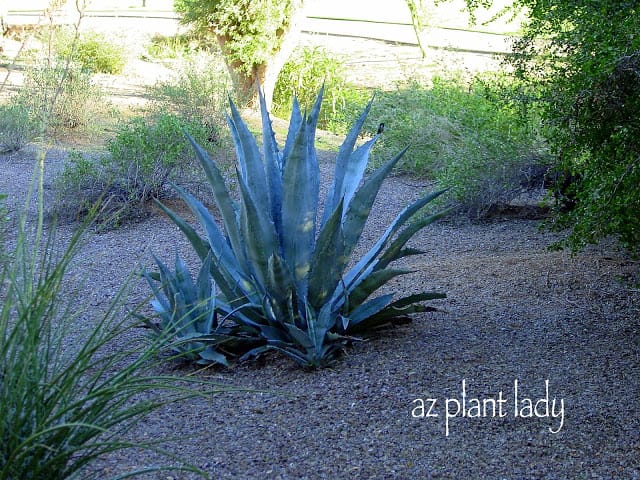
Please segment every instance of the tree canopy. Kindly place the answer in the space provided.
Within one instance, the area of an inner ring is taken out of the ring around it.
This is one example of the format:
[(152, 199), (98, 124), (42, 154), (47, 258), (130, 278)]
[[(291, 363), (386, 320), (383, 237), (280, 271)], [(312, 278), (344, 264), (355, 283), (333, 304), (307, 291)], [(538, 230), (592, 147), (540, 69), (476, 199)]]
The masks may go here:
[(295, 45), (297, 14), (303, 5), (301, 0), (175, 0), (176, 11), (182, 15), (182, 22), (191, 25), (199, 31), (209, 35), (215, 35), (221, 47), (234, 82), (240, 93), (252, 97), (257, 82), (263, 85), (267, 99), (271, 98), (277, 75)]
[[(538, 94), (533, 100), (542, 105), (547, 138), (557, 158), (557, 167), (567, 181), (561, 193), (571, 198), (572, 210), (558, 212), (556, 227), (573, 227), (566, 244), (577, 250), (610, 235), (616, 236), (628, 249), (638, 251), (640, 245), (640, 125), (640, 3), (636, 0), (516, 0), (507, 10), (525, 9), (527, 16), (522, 36), (515, 41), (513, 62), (516, 76), (528, 83)], [(490, 6), (491, 0), (466, 0), (470, 10)]]

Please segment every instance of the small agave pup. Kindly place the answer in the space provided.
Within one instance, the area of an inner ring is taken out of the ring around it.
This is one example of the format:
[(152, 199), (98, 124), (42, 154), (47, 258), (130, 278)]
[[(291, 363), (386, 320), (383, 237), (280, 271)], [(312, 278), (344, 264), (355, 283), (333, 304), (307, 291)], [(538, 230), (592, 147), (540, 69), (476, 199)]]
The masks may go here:
[(443, 192), (432, 193), (412, 203), (399, 214), (373, 246), (356, 263), (350, 261), (382, 182), (402, 156), (404, 151), (363, 180), (369, 153), (378, 135), (355, 149), (355, 144), (370, 107), (370, 103), (348, 134), (337, 155), (333, 183), (327, 196), (322, 217), (318, 216), (319, 194), (319, 167), (314, 143), (316, 127), (322, 99), (321, 90), (310, 113), (302, 115), (298, 103), (294, 101), (288, 134), (282, 151), (277, 144), (263, 97), (261, 101), (263, 144), (262, 152), (231, 101), (228, 120), (238, 157), (237, 179), (239, 187), (239, 201), (234, 201), (219, 169), (202, 148), (190, 139), (206, 174), (222, 219), (222, 229), (202, 203), (176, 186), (178, 192), (199, 220), (206, 234), (206, 239), (169, 208), (160, 206), (184, 233), (203, 262), (197, 281), (193, 281), (178, 257), (175, 275), (159, 261), (160, 275), (145, 274), (156, 296), (153, 304), (162, 321), (156, 329), (175, 331), (177, 350), (199, 357), (201, 361), (226, 363), (227, 355), (240, 355), (242, 359), (273, 349), (281, 351), (305, 367), (321, 367), (333, 362), (347, 343), (375, 328), (414, 313), (431, 310), (420, 302), (446, 297), (441, 293), (426, 292), (398, 298), (391, 294), (372, 295), (392, 278), (412, 271), (389, 267), (394, 260), (424, 252), (404, 246), (414, 234), (443, 215), (416, 216), (424, 206)]

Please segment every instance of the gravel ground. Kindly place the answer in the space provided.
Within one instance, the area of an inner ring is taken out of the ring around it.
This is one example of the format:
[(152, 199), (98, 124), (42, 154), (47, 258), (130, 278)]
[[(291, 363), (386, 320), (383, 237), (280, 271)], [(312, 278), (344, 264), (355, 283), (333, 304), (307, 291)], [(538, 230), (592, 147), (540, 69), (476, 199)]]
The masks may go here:
[[(412, 323), (384, 331), (379, 338), (354, 345), (335, 368), (305, 373), (283, 357), (199, 374), (213, 380), (244, 388), (265, 390), (270, 393), (227, 393), (170, 406), (153, 414), (131, 434), (143, 439), (180, 438), (165, 448), (220, 479), (393, 479), (488, 478), (513, 479), (640, 478), (640, 324), (640, 292), (637, 288), (639, 265), (611, 246), (595, 247), (575, 256), (545, 249), (557, 237), (540, 231), (538, 221), (502, 217), (477, 225), (455, 217), (424, 230), (413, 243), (429, 253), (408, 262), (417, 271), (392, 285), (399, 290), (437, 289), (448, 293), (448, 299), (434, 302), (443, 312), (417, 315)], [(91, 233), (78, 259), (78, 271), (86, 275), (86, 300), (96, 312), (108, 302), (129, 272), (141, 262), (149, 266), (151, 251), (170, 261), (176, 248), (188, 259), (195, 260), (185, 241), (167, 219), (157, 213), (142, 222), (104, 233)], [(422, 192), (414, 180), (395, 176), (386, 182), (363, 242), (368, 244), (409, 200)], [(0, 192), (9, 193), (11, 201), (22, 202), (33, 164), (33, 149), (0, 158)], [(138, 467), (161, 464), (167, 460), (131, 450), (105, 460), (97, 468), (103, 478)], [(58, 167), (65, 154), (54, 150), (47, 159), (47, 199), (51, 196), (50, 174)], [(135, 284), (129, 300), (133, 305), (149, 294), (145, 285)], [(192, 368), (168, 363), (161, 373), (188, 374)], [(166, 480), (191, 477), (167, 473), (148, 477)], [(323, 155), (323, 173), (331, 171), (331, 155)], [(61, 237), (68, 236), (74, 225), (62, 225)]]

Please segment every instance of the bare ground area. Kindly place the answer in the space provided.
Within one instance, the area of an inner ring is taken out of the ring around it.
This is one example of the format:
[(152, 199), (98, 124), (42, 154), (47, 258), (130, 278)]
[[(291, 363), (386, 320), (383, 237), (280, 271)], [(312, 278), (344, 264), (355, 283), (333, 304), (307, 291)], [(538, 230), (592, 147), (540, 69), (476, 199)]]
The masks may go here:
[[(579, 479), (640, 479), (640, 315), (639, 264), (609, 244), (575, 255), (546, 249), (558, 236), (540, 231), (539, 221), (500, 217), (484, 223), (472, 223), (460, 218), (452, 218), (425, 229), (412, 243), (428, 253), (407, 263), (417, 271), (391, 285), (398, 291), (440, 290), (449, 298), (432, 303), (443, 311), (415, 316), (412, 323), (384, 331), (378, 339), (353, 345), (335, 368), (314, 372), (301, 371), (285, 358), (198, 373), (225, 384), (269, 391), (265, 393), (227, 393), (169, 406), (151, 415), (131, 434), (135, 439), (180, 439), (166, 444), (167, 449), (217, 478), (230, 479)], [(197, 266), (187, 243), (169, 220), (158, 214), (141, 222), (103, 233), (90, 233), (70, 280), (85, 277), (88, 329), (94, 321), (90, 312), (105, 307), (132, 269), (151, 265), (151, 252), (171, 263), (175, 249)], [(423, 188), (410, 178), (389, 178), (375, 207), (363, 247), (371, 243), (405, 204), (420, 194)], [(9, 193), (10, 203), (22, 204), (35, 158), (34, 147), (17, 154), (0, 156), (0, 192)], [(103, 477), (165, 462), (163, 458), (128, 450), (95, 466)], [(46, 195), (51, 198), (51, 176), (65, 156), (53, 150), (47, 160)], [(148, 297), (148, 287), (135, 279), (128, 302), (131, 306)], [(193, 372), (191, 367), (167, 363), (160, 371), (180, 374)], [(326, 154), (322, 165), (323, 173), (331, 172), (331, 155)], [(74, 225), (60, 226), (61, 240), (69, 236)], [(150, 478), (191, 478), (167, 473)]]

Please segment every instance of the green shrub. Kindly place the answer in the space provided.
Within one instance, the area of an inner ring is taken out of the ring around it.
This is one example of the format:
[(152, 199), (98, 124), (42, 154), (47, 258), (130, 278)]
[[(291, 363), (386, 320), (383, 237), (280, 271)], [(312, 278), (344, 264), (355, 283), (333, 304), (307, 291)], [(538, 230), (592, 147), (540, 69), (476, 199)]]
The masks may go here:
[(169, 208), (160, 205), (186, 236), (203, 262), (195, 282), (178, 256), (175, 272), (158, 261), (159, 274), (144, 273), (155, 295), (153, 305), (160, 318), (159, 324), (148, 323), (161, 335), (175, 336), (187, 355), (200, 361), (226, 363), (228, 356), (241, 355), (244, 359), (271, 349), (282, 352), (304, 367), (322, 367), (334, 362), (346, 344), (356, 339), (354, 335), (370, 333), (383, 325), (396, 322), (410, 314), (430, 310), (420, 302), (445, 297), (442, 293), (424, 292), (398, 298), (391, 292), (370, 298), (393, 278), (412, 271), (391, 266), (395, 260), (423, 252), (405, 246), (414, 234), (440, 217), (443, 213), (417, 218), (417, 212), (443, 192), (426, 195), (405, 208), (371, 248), (356, 262), (352, 257), (382, 182), (402, 156), (402, 151), (364, 180), (364, 173), (375, 138), (354, 149), (369, 108), (361, 115), (347, 136), (337, 156), (333, 183), (324, 202), (324, 214), (319, 218), (319, 168), (314, 143), (322, 96), (321, 92), (308, 116), (303, 116), (295, 100), (286, 142), (281, 152), (276, 142), (264, 101), (261, 96), (263, 154), (232, 103), (230, 125), (238, 153), (239, 202), (234, 200), (218, 167), (194, 140), (193, 145), (210, 182), (225, 233), (204, 205), (186, 192), (178, 190), (206, 232), (206, 239)]
[(187, 122), (172, 114), (164, 113), (155, 118), (149, 119), (138, 117), (130, 120), (119, 127), (115, 137), (107, 143), (109, 158), (108, 164), (102, 164), (107, 170), (111, 170), (109, 177), (118, 180), (119, 185), (130, 193), (132, 200), (144, 201), (160, 196), (168, 181), (177, 174), (187, 173), (191, 163), (192, 153), (188, 144), (184, 138), (183, 129), (187, 129), (195, 137), (204, 142), (207, 134), (201, 125)]
[(53, 39), (53, 46), (56, 53), (63, 61), (70, 60), (78, 64), (82, 70), (94, 73), (121, 74), (127, 61), (127, 51), (123, 45), (109, 39), (102, 33), (91, 31), (81, 33), (77, 39), (71, 30), (62, 29), (57, 31)]
[(101, 167), (102, 161), (98, 158), (93, 158), (77, 151), (71, 150), (62, 170), (56, 177), (54, 181), (55, 187), (55, 209), (62, 216), (70, 216), (76, 218), (84, 217), (100, 199), (108, 185), (108, 180)]
[(335, 133), (346, 133), (368, 100), (368, 93), (362, 89), (348, 84), (346, 80), (346, 68), (342, 59), (319, 47), (311, 47), (305, 46), (297, 49), (292, 55), (284, 66), (279, 75), (274, 92), (273, 105), (273, 113), (282, 118), (288, 118), (291, 113), (291, 105), (295, 96), (302, 105), (312, 105), (318, 91), (324, 84), (325, 90), (325, 106), (319, 117), (318, 123), (319, 127)]
[(571, 228), (572, 232), (566, 244), (576, 250), (610, 236), (618, 237), (627, 248), (638, 253), (640, 242), (638, 215), (638, 145), (637, 138), (639, 109), (638, 105), (637, 66), (623, 65), (640, 50), (640, 15), (637, 1), (602, 0), (596, 1), (570, 0), (517, 0), (514, 5), (526, 8), (528, 20), (522, 24), (522, 36), (514, 44), (515, 55), (510, 58), (517, 76), (538, 88), (545, 124), (545, 135), (556, 158), (556, 166), (563, 177), (574, 181), (564, 189), (576, 209), (568, 215), (560, 208), (559, 225)]
[(199, 123), (207, 128), (210, 142), (218, 143), (221, 148), (226, 148), (228, 144), (225, 126), (224, 106), (231, 88), (231, 82), (226, 68), (220, 56), (200, 52), (184, 59), (174, 78), (168, 81), (162, 81), (149, 88), (149, 95), (152, 101), (154, 111), (165, 112), (171, 112), (186, 119), (192, 123)]
[(596, 243), (602, 238), (613, 235), (630, 251), (640, 252), (640, 147), (640, 64), (640, 51), (621, 57), (607, 77), (579, 95), (574, 105), (570, 116), (573, 124), (572, 141), (565, 146), (564, 154), (568, 157), (563, 166), (573, 175), (573, 184), (563, 193), (573, 195), (572, 200), (577, 203), (576, 208), (559, 213), (555, 226), (564, 228), (570, 226), (572, 230), (564, 244), (578, 251), (589, 243)]
[(26, 107), (36, 119), (51, 130), (62, 127), (67, 128), (74, 128), (87, 126), (101, 108), (102, 100), (102, 93), (98, 87), (91, 83), (91, 75), (81, 69), (79, 65), (72, 63), (68, 64), (64, 62), (41, 62), (26, 70), (24, 84), (18, 96), (18, 101)]
[(385, 123), (384, 135), (374, 151), (374, 156), (384, 158), (404, 144), (412, 144), (400, 168), (404, 171), (437, 181), (440, 185), (452, 188), (451, 196), (464, 211), (474, 217), (483, 216), (492, 206), (507, 202), (519, 191), (523, 173), (531, 163), (544, 156), (544, 147), (539, 134), (536, 112), (532, 111), (524, 116), (512, 98), (522, 94), (518, 86), (478, 77), (470, 83), (456, 77), (434, 79), (429, 87), (413, 81), (390, 92), (380, 92), (370, 116), (374, 120), (365, 127), (373, 134), (379, 123)]
[(26, 106), (17, 102), (12, 102), (5, 105), (0, 105), (0, 153), (6, 153), (20, 150), (40, 133), (40, 126), (37, 121)]
[(148, 212), (146, 205), (151, 198), (163, 196), (170, 181), (179, 181), (190, 175), (193, 169), (193, 158), (190, 147), (184, 136), (184, 129), (201, 141), (206, 142), (207, 132), (201, 125), (189, 123), (171, 114), (162, 114), (152, 119), (136, 117), (120, 125), (114, 138), (107, 142), (107, 155), (98, 155), (92, 158), (73, 151), (69, 156), (69, 160), (56, 180), (56, 202), (58, 211), (63, 211), (82, 217), (95, 202), (100, 201), (103, 207), (99, 220), (105, 226), (116, 226), (124, 220), (145, 216)]
[[(169, 36), (157, 34), (152, 37), (149, 43), (145, 45), (145, 56), (158, 60), (163, 60), (170, 59), (177, 60), (187, 58), (206, 50), (211, 51), (219, 50), (218, 43), (209, 41), (204, 37), (190, 32), (189, 33), (179, 34)], [(224, 73), (228, 76), (228, 71)]]
[[(14, 246), (0, 269), (0, 450), (0, 480), (26, 479), (49, 480), (88, 477), (82, 474), (98, 459), (112, 452), (132, 448), (161, 452), (155, 443), (131, 439), (131, 429), (151, 412), (164, 405), (198, 395), (188, 380), (152, 374), (161, 347), (161, 342), (145, 345), (134, 333), (139, 326), (132, 315), (123, 316), (124, 288), (115, 295), (109, 308), (102, 313), (95, 313), (95, 324), (87, 326), (88, 305), (83, 304), (82, 286), (72, 286), (67, 273), (79, 251), (86, 225), (76, 231), (66, 246), (62, 246), (54, 231), (45, 232), (43, 216), (43, 193), (41, 188), (38, 195), (38, 218), (28, 220), (24, 213), (18, 222)], [(150, 467), (145, 471), (168, 470), (198, 470), (190, 467), (162, 468)]]

